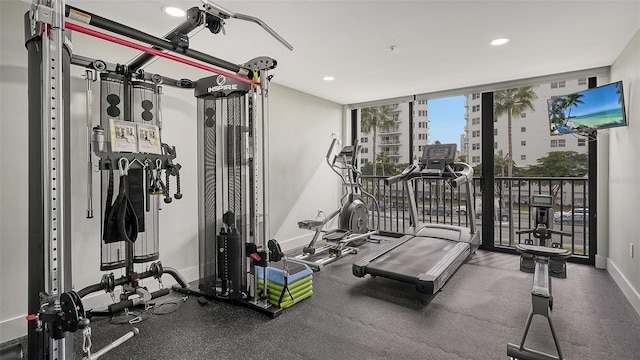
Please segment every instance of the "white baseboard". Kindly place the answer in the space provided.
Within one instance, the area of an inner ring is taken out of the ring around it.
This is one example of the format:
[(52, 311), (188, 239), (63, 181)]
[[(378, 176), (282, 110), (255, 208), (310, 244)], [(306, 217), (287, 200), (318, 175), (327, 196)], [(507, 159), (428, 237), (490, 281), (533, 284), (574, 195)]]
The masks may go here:
[(308, 245), (311, 239), (313, 234), (306, 234), (301, 236), (293, 238), (288, 239), (280, 242), (283, 251), (288, 251)]
[(27, 335), (27, 325), (26, 314), (17, 317), (0, 321), (0, 343), (15, 339)]
[(620, 288), (638, 314), (640, 315), (640, 293), (635, 289), (624, 275), (620, 271), (614, 263), (609, 258), (607, 261), (607, 270), (612, 277), (616, 283)]
[(595, 256), (595, 267), (599, 269), (607, 269), (607, 264), (608, 258), (597, 254)]

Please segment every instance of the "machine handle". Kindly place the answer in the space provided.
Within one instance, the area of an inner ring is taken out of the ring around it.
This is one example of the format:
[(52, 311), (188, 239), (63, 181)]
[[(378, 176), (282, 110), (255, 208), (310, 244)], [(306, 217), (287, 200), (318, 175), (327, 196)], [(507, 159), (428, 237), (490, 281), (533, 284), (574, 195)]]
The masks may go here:
[(358, 148), (358, 140), (356, 137), (353, 142), (353, 147), (351, 159), (351, 165), (353, 169), (355, 169), (357, 164), (356, 165), (357, 160)]
[[(553, 230), (547, 229), (547, 232), (551, 234), (561, 235), (566, 236), (573, 236), (573, 234), (566, 232)], [(517, 235), (524, 234), (533, 233), (537, 230), (535, 229), (531, 229), (527, 230), (519, 230), (514, 233)]]
[(385, 179), (385, 185), (391, 185), (396, 183), (400, 181), (415, 171), (417, 167), (414, 165), (410, 165), (400, 174), (390, 177)]
[(385, 185), (391, 185), (401, 181), (404, 176), (403, 174), (399, 174), (385, 179)]
[(333, 138), (332, 142), (328, 151), (326, 155), (327, 162), (330, 162), (330, 158), (333, 151), (333, 149), (337, 140), (336, 138)]
[[(120, 302), (112, 304), (108, 306), (108, 310), (110, 314), (114, 314), (122, 311), (127, 308), (133, 307), (139, 305), (143, 303), (143, 298), (136, 298), (134, 299), (121, 300)], [(151, 293), (151, 299), (153, 299), (170, 294), (170, 289), (166, 288), (163, 288)]]
[(238, 13), (234, 13), (214, 3), (209, 0), (201, 0), (205, 5), (208, 12), (222, 19), (234, 18), (242, 20), (256, 23), (288, 49), (293, 51), (293, 46), (271, 28), (263, 21), (259, 18), (248, 15)]
[(467, 180), (466, 176), (463, 175), (455, 178), (451, 180), (451, 185), (454, 189), (455, 188), (467, 182)]
[(132, 300), (128, 299), (126, 300), (122, 300), (117, 303), (112, 304), (108, 306), (108, 312), (111, 314), (119, 313), (120, 312), (127, 308), (133, 307), (134, 306), (138, 304)]
[(525, 234), (532, 233), (536, 230), (532, 229), (527, 229), (529, 230), (519, 230), (515, 232), (515, 234), (519, 235), (521, 234)]
[(82, 360), (94, 360), (98, 359), (104, 355), (108, 352), (114, 349), (133, 337), (139, 335), (139, 329), (135, 327), (124, 335), (89, 356), (85, 356)]
[(548, 229), (549, 233), (559, 235), (568, 236), (570, 237), (574, 235), (571, 233), (566, 232), (562, 231), (553, 230), (549, 230)]

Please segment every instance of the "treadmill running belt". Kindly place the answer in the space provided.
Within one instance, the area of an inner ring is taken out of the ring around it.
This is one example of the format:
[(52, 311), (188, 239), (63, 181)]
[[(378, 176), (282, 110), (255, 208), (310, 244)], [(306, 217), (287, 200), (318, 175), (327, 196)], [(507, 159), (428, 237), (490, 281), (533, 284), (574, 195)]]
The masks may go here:
[(469, 254), (470, 248), (469, 243), (452, 241), (428, 237), (416, 237), (372, 261), (366, 266), (366, 273), (373, 275), (380, 276), (416, 285), (418, 291), (432, 294), (440, 288)]

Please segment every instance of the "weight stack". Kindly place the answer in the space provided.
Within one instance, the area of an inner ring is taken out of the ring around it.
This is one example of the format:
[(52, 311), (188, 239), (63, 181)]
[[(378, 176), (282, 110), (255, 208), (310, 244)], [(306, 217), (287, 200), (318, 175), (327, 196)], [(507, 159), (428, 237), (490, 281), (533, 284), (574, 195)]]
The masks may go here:
[[(139, 222), (139, 231), (138, 238), (134, 245), (134, 263), (143, 263), (159, 259), (159, 208), (162, 195), (146, 195), (150, 188), (143, 182), (150, 183), (143, 171), (130, 173), (130, 178), (140, 185), (139, 190), (135, 190), (130, 187), (130, 193), (132, 204), (136, 210)], [(159, 93), (157, 85), (138, 81), (132, 81), (130, 93), (130, 119), (137, 124), (147, 124), (159, 127)], [(139, 139), (143, 137), (138, 134)], [(164, 175), (162, 180), (166, 181)]]
[[(123, 121), (127, 118), (126, 114), (128, 98), (128, 80), (126, 77), (110, 73), (100, 73), (100, 123), (104, 130), (105, 136), (105, 151), (112, 151), (111, 142), (111, 119), (119, 120)], [(124, 242), (105, 243), (103, 239), (104, 226), (101, 226), (101, 258), (100, 271), (106, 271), (121, 268), (126, 266), (126, 247)], [(106, 215), (104, 212), (109, 182), (109, 171), (105, 171), (106, 165), (101, 163), (101, 202), (101, 224), (104, 224)], [(117, 170), (113, 171), (113, 185), (114, 193), (112, 201), (116, 198), (119, 185), (119, 175)]]
[(243, 295), (242, 270), (243, 253), (242, 249), (243, 245), (239, 232), (234, 227), (229, 231), (222, 229), (218, 238), (218, 243), (219, 247), (218, 254), (218, 274), (222, 282), (222, 295), (227, 295), (229, 299), (242, 299)]

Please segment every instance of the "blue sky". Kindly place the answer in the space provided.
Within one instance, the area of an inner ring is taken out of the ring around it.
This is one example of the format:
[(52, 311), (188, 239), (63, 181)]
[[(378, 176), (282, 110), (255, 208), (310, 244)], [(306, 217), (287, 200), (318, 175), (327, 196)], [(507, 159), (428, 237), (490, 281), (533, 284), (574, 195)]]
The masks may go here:
[(456, 143), (460, 150), (460, 135), (464, 133), (465, 119), (465, 96), (454, 96), (445, 98), (428, 100), (428, 115), (430, 122), (430, 143), (434, 143), (437, 139), (442, 143)]
[[(615, 83), (608, 85), (579, 92), (585, 96), (581, 99), (584, 103), (571, 108), (571, 116), (578, 116), (610, 109), (618, 108), (620, 105), (618, 104), (619, 94), (616, 93), (616, 88)], [(568, 110), (564, 112), (568, 112)]]

